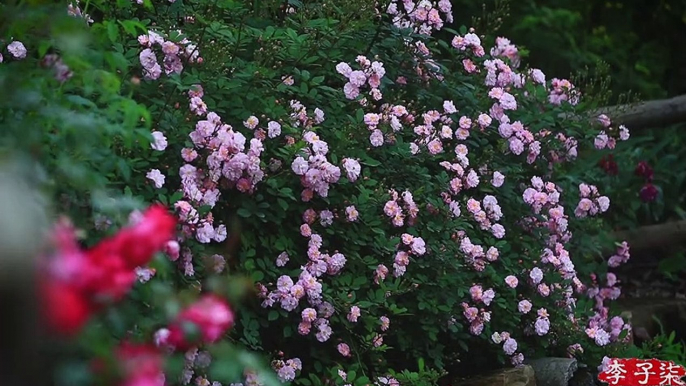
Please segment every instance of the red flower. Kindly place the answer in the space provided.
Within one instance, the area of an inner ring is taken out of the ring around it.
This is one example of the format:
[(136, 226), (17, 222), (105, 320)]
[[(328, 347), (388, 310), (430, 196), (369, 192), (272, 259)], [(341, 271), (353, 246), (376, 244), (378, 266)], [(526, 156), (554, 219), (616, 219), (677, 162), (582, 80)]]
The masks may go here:
[(653, 169), (649, 166), (647, 162), (643, 161), (642, 161), (637, 164), (636, 170), (635, 168), (634, 174), (640, 177), (644, 177), (647, 181), (652, 181), (653, 177)]
[(163, 359), (160, 353), (154, 346), (147, 344), (135, 344), (127, 342), (123, 342), (117, 350), (116, 354), (123, 374), (125, 378), (121, 385), (124, 386), (165, 386), (165, 380), (163, 370)]
[(170, 332), (168, 340), (170, 344), (178, 349), (186, 349), (199, 341), (206, 343), (213, 343), (222, 337), (222, 335), (232, 327), (234, 323), (234, 315), (228, 303), (224, 300), (215, 295), (210, 294), (202, 297), (195, 303), (181, 312), (169, 328)]
[(155, 253), (163, 249), (166, 243), (172, 239), (176, 223), (175, 219), (162, 205), (153, 205), (143, 213), (141, 220), (136, 225), (124, 229), (115, 236), (114, 240), (119, 253), (126, 261), (131, 269), (147, 264), (152, 258)]
[(121, 300), (129, 291), (133, 285), (136, 279), (135, 272), (129, 267), (127, 262), (119, 252), (119, 247), (114, 239), (102, 241), (87, 253), (87, 257), (90, 267), (87, 273), (87, 286), (86, 290), (95, 298), (101, 301), (109, 302)]
[(655, 201), (659, 193), (656, 187), (650, 183), (647, 183), (647, 184), (643, 186), (639, 193), (639, 195), (642, 201), (646, 202), (650, 202)]
[(606, 157), (605, 156), (601, 158), (598, 165), (609, 175), (617, 175), (618, 173), (618, 166), (616, 162), (615, 163), (614, 158), (612, 154), (611, 154)]
[(67, 223), (59, 223), (53, 235), (56, 252), (52, 258), (46, 261), (43, 281), (40, 288), (42, 306), (48, 326), (60, 334), (75, 334), (87, 321), (91, 314), (97, 311), (103, 304), (121, 300), (129, 291), (136, 281), (135, 268), (149, 262), (155, 252), (159, 252), (172, 237), (176, 223), (175, 219), (161, 206), (156, 205), (148, 209), (137, 224), (121, 231), (113, 237), (102, 241), (89, 251), (82, 251), (76, 242), (74, 229)]
[(69, 336), (78, 332), (86, 323), (90, 317), (93, 311), (88, 299), (79, 289), (71, 285), (52, 279), (48, 279), (40, 284), (41, 308), (44, 317), (49, 329), (57, 333)]

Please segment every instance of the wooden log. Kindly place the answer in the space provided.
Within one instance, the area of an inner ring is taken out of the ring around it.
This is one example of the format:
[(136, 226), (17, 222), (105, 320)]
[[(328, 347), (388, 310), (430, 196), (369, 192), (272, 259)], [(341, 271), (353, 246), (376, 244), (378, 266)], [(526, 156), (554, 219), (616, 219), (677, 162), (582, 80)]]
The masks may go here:
[(677, 123), (686, 122), (686, 94), (672, 98), (657, 100), (653, 100), (634, 104), (614, 106), (602, 108), (596, 111), (596, 115), (605, 114), (617, 125), (621, 124), (625, 125), (631, 130), (662, 127)]
[[(671, 245), (686, 241), (686, 220), (670, 222), (646, 226), (631, 230), (618, 231), (614, 233), (613, 238), (619, 242), (624, 241), (628, 241), (631, 250), (643, 250), (662, 246)], [(609, 253), (614, 252), (610, 250)]]
[(614, 125), (624, 125), (630, 130), (639, 130), (649, 128), (657, 128), (666, 126), (677, 123), (686, 122), (686, 95), (682, 95), (673, 98), (647, 101), (638, 103), (604, 107), (578, 116), (571, 116), (563, 113), (560, 118), (581, 119), (596, 119), (599, 115), (604, 114), (611, 118)]

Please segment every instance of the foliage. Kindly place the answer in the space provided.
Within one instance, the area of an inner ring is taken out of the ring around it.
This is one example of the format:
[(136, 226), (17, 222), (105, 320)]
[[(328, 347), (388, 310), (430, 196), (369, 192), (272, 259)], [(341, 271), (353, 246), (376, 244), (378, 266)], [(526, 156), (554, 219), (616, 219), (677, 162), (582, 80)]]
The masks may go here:
[(682, 366), (686, 365), (686, 347), (683, 341), (676, 341), (676, 332), (667, 333), (659, 320), (653, 317), (660, 327), (660, 333), (647, 342), (643, 342), (640, 347), (633, 345), (628, 346), (626, 351), (623, 356), (627, 358), (654, 359), (669, 361), (673, 361), (677, 364)]
[[(70, 5), (71, 17), (53, 17), (65, 8), (8, 6), (7, 41), (23, 41), (31, 54), (24, 59), (12, 53), (0, 68), (0, 79), (15, 89), (19, 99), (0, 104), (5, 149), (31, 150), (53, 180), (48, 195), (59, 198), (58, 211), (67, 213), (88, 233), (84, 243), (96, 250), (103, 235), (112, 235), (143, 202), (158, 202), (176, 210), (181, 232), (149, 266), (135, 267), (140, 282), (124, 302), (110, 305), (86, 326), (79, 341), (89, 356), (108, 352), (122, 340), (154, 341), (169, 363), (167, 382), (269, 382), (265, 372), (241, 374), (244, 367), (259, 371), (259, 363), (246, 350), (267, 354), (280, 381), (303, 385), (432, 384), (446, 370), (465, 374), (544, 355), (577, 355), (596, 364), (604, 354), (620, 349), (631, 329), (621, 318), (609, 316), (606, 301), (619, 295), (601, 251), (613, 242), (602, 214), (611, 206), (604, 190), (605, 173), (593, 167), (598, 149), (621, 147), (630, 134), (605, 118), (575, 119), (603, 100), (563, 79), (547, 79), (542, 71), (522, 66), (519, 50), (506, 39), (477, 34), (466, 26), (447, 28), (453, 17), (449, 2), (422, 2), (418, 9), (392, 0), (376, 9), (369, 2), (231, 1), (101, 1)], [(229, 299), (237, 319), (225, 341), (211, 346), (223, 332), (208, 315), (225, 314), (216, 301), (206, 301), (208, 291)], [(630, 258), (624, 242), (609, 262), (614, 267)], [(255, 297), (240, 301), (252, 288), (247, 280), (255, 282)], [(35, 130), (25, 137), (20, 134), (28, 125)], [(136, 354), (157, 358), (144, 349)]]

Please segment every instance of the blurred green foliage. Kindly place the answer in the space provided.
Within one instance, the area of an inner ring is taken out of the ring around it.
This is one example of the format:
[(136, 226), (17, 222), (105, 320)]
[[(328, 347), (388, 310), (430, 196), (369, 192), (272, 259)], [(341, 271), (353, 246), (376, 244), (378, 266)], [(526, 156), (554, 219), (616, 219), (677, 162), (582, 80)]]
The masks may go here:
[[(505, 9), (509, 10), (499, 20), (490, 20), (490, 26), (498, 26), (499, 35), (508, 37), (514, 44), (523, 45), (530, 53), (528, 62), (535, 63), (546, 73), (561, 75), (570, 74), (584, 67), (595, 67), (601, 60), (610, 66), (613, 95), (617, 96), (630, 91), (637, 93), (644, 99), (653, 99), (686, 93), (686, 52), (681, 48), (686, 38), (686, 2), (678, 0), (646, 0), (614, 1), (592, 0), (580, 1), (558, 0), (524, 0), (511, 2)], [(454, 8), (470, 15), (478, 14), (483, 6), (487, 10), (503, 8), (503, 1), (491, 0), (476, 2), (465, 0), (453, 0)]]

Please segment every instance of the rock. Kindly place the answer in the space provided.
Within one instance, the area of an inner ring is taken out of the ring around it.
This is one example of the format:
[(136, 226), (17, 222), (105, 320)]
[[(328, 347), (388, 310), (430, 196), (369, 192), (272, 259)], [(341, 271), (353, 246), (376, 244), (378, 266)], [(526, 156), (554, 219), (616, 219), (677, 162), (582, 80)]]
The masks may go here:
[(650, 339), (660, 332), (660, 327), (652, 317), (657, 317), (662, 324), (666, 333), (675, 331), (677, 335), (677, 340), (686, 337), (686, 300), (682, 299), (646, 298), (625, 298), (617, 301), (617, 307), (631, 315), (631, 324), (637, 343)]
[(456, 383), (457, 386), (461, 385), (468, 386), (537, 386), (534, 370), (530, 365), (524, 365), (518, 367), (499, 370), (499, 371), (492, 374), (478, 377)]
[(542, 358), (526, 362), (531, 365), (535, 373), (537, 386), (567, 386), (577, 369), (577, 363), (576, 359), (564, 358)]
[(595, 386), (599, 383), (596, 382), (596, 376), (586, 368), (577, 370), (572, 378), (567, 385), (571, 386)]

